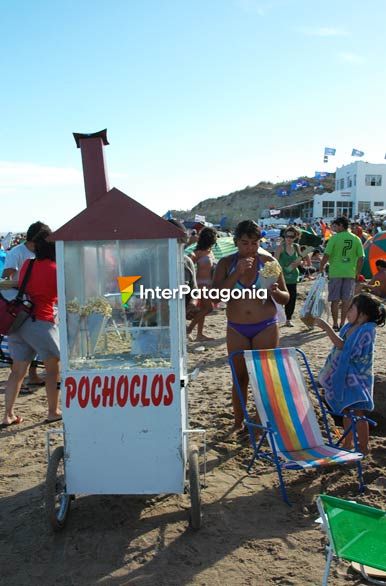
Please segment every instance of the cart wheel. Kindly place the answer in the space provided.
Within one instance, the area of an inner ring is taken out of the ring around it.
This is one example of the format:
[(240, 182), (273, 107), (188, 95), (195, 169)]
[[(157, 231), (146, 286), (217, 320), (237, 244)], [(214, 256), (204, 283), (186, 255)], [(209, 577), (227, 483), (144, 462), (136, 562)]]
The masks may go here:
[(198, 452), (197, 446), (192, 446), (189, 452), (189, 474), (190, 496), (191, 501), (190, 524), (193, 529), (198, 530), (201, 526), (201, 493), (199, 469)]
[(70, 509), (71, 497), (66, 491), (64, 463), (64, 450), (63, 446), (59, 446), (53, 451), (48, 464), (46, 479), (45, 506), (47, 519), (53, 530), (58, 531), (64, 527)]

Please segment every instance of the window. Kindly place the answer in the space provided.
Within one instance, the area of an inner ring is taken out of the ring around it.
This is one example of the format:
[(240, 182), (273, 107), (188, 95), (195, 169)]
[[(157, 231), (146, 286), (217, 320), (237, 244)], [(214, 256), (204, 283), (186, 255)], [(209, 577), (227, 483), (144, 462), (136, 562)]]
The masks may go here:
[(384, 206), (384, 202), (382, 201), (380, 202), (374, 202), (374, 207), (379, 207), (383, 208)]
[(341, 178), (339, 181), (339, 189), (344, 189), (344, 178)]
[(356, 174), (354, 174), (353, 179), (353, 183), (355, 187), (356, 185)]
[(342, 202), (338, 201), (337, 204), (337, 213), (336, 211), (337, 216), (345, 216), (348, 218), (352, 217), (353, 213), (353, 203), (351, 202)]
[(322, 216), (326, 218), (330, 217), (334, 217), (335, 211), (335, 202), (333, 201), (323, 201), (322, 204)]
[(351, 177), (348, 177), (347, 180), (347, 187), (352, 187), (352, 181)]
[(382, 184), (382, 175), (366, 175), (365, 178), (365, 185), (368, 186), (381, 186)]
[(339, 181), (340, 180), (336, 179), (336, 187), (335, 187), (337, 191), (339, 188)]
[(358, 213), (362, 213), (365, 212), (370, 211), (371, 208), (370, 201), (358, 201)]

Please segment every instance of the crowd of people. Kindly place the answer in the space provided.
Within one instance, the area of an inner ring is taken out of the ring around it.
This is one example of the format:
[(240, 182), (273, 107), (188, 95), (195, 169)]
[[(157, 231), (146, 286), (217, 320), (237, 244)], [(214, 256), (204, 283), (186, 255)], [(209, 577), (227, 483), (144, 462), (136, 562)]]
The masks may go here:
[[(314, 279), (316, 275), (328, 272), (328, 299), (331, 304), (332, 323), (316, 317), (314, 325), (322, 329), (331, 340), (333, 347), (319, 376), (326, 401), (334, 412), (343, 414), (352, 408), (359, 416), (373, 409), (373, 361), (376, 326), (385, 325), (386, 312), (382, 300), (386, 299), (386, 258), (379, 258), (376, 264), (378, 272), (368, 281), (361, 274), (364, 258), (363, 242), (380, 227), (355, 220), (351, 225), (346, 217), (338, 217), (329, 226), (322, 221), (306, 225), (288, 224), (275, 239), (263, 238), (267, 233), (252, 220), (240, 221), (233, 234), (236, 251), (217, 260), (213, 252), (217, 240), (217, 231), (210, 226), (186, 233), (186, 246), (190, 245), (190, 252), (185, 258), (185, 281), (192, 287), (234, 291), (250, 291), (259, 287), (262, 272), (269, 263), (279, 263), (281, 268), (275, 281), (268, 286), (266, 298), (232, 297), (226, 305), (226, 338), (228, 354), (240, 350), (277, 348), (280, 340), (280, 315), (285, 313), (285, 327), (292, 327), (297, 298), (297, 287), (300, 279)], [(1, 429), (20, 423), (24, 420), (15, 411), (15, 404), (28, 370), (28, 387), (45, 385), (48, 408), (46, 423), (61, 420), (58, 391), (60, 355), (58, 329), (54, 309), (57, 302), (55, 245), (49, 241), (51, 229), (42, 222), (36, 222), (29, 227), (24, 240), (15, 242), (3, 255), (2, 278), (12, 280), (20, 287), (27, 270), (31, 270), (25, 290), (34, 306), (33, 315), (16, 332), (9, 335), (8, 342), (12, 365), (5, 393), (5, 411)], [(196, 303), (187, 296), (186, 301), (187, 332), (189, 339), (204, 343), (214, 340), (204, 330), (206, 317), (215, 308), (215, 302), (205, 298)], [(241, 353), (234, 361), (235, 371), (245, 404), (248, 396), (248, 374)], [(242, 407), (234, 383), (232, 393), (235, 433), (244, 433)], [(359, 443), (363, 453), (368, 452), (368, 427), (364, 420), (359, 424)], [(35, 362), (37, 354), (45, 366), (45, 381), (38, 376)], [(302, 245), (304, 233), (310, 238), (315, 237), (319, 245), (312, 247)], [(345, 447), (350, 448), (352, 439), (349, 434), (345, 440)], [(182, 228), (177, 220), (169, 220)]]
[[(283, 229), (280, 237), (271, 246), (270, 252), (262, 248), (262, 230), (255, 222), (248, 220), (239, 223), (234, 233), (234, 241), (238, 252), (220, 259), (213, 271), (212, 247), (216, 244), (212, 228), (203, 228), (202, 233), (211, 230), (211, 240), (206, 243), (204, 254), (208, 264), (208, 270), (205, 274), (205, 284), (215, 289), (246, 289), (259, 286), (259, 274), (266, 263), (270, 263), (276, 258), (282, 269), (280, 276), (269, 288), (267, 301), (255, 299), (231, 299), (226, 306), (227, 325), (226, 330), (227, 347), (229, 355), (238, 350), (278, 348), (280, 336), (278, 315), (280, 306), (284, 307), (286, 318), (285, 326), (292, 327), (301, 268), (311, 280), (318, 274), (328, 273), (328, 299), (331, 305), (332, 325), (320, 317), (314, 320), (314, 325), (324, 330), (331, 340), (333, 347), (319, 376), (320, 383), (324, 389), (325, 400), (334, 412), (344, 414), (351, 410), (360, 417), (374, 408), (373, 395), (374, 376), (373, 371), (375, 327), (385, 325), (386, 313), (383, 301), (386, 297), (386, 258), (377, 260), (378, 273), (367, 282), (361, 275), (364, 258), (363, 242), (366, 232), (358, 230), (358, 222), (350, 224), (346, 217), (338, 217), (328, 226), (322, 222), (321, 235), (323, 239), (319, 247), (311, 251), (299, 245), (302, 230), (318, 235), (311, 225), (300, 226), (290, 225)], [(241, 354), (233, 358), (235, 370), (244, 403), (247, 404), (248, 376), (244, 360)], [(244, 433), (243, 422), (243, 409), (234, 383), (232, 397), (234, 416), (234, 428), (237, 433)], [(365, 454), (368, 450), (368, 423), (360, 419), (358, 426), (359, 449)], [(201, 247), (197, 245), (190, 258), (198, 265), (201, 254)], [(352, 448), (352, 439), (350, 433), (345, 438), (344, 447)], [(206, 316), (213, 308), (213, 303), (205, 306)], [(201, 329), (198, 341), (206, 340)], [(348, 426), (348, 418), (344, 418), (344, 426)], [(212, 271), (213, 277), (211, 284), (209, 276)], [(188, 326), (189, 334), (194, 329)]]

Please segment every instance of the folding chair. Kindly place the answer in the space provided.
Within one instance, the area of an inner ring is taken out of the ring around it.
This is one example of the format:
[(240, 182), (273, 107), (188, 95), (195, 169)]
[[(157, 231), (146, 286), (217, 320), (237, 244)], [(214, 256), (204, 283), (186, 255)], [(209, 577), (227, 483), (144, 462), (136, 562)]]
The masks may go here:
[(386, 511), (326, 495), (319, 495), (317, 502), (322, 521), (322, 527), (326, 532), (329, 539), (327, 558), (322, 585), (327, 586), (331, 563), (334, 556), (338, 558), (357, 563), (364, 578), (373, 584), (386, 585), (386, 581), (375, 579), (369, 576), (364, 566), (386, 572)]
[[(357, 466), (360, 491), (364, 489), (362, 470), (360, 461), (364, 455), (358, 451), (358, 443), (355, 425), (358, 420), (367, 418), (356, 416), (350, 412), (351, 426), (337, 443), (333, 442), (327, 419), (327, 411), (324, 406), (306, 358), (303, 352), (294, 348), (279, 348), (270, 350), (256, 350), (238, 351), (231, 354), (229, 358), (234, 380), (241, 404), (253, 451), (253, 456), (248, 467), (248, 473), (256, 459), (265, 459), (276, 465), (282, 496), (285, 502), (289, 505), (281, 469), (298, 470), (336, 464), (345, 464), (355, 462)], [(262, 425), (256, 424), (249, 416), (236, 375), (233, 357), (243, 353), (256, 406)], [(307, 389), (298, 356), (302, 358), (320, 407), (326, 436), (326, 441), (322, 436)], [(349, 431), (353, 431), (355, 450), (350, 451), (338, 447)], [(271, 452), (260, 449), (267, 438)], [(263, 431), (261, 438), (257, 441), (255, 435), (256, 428)]]

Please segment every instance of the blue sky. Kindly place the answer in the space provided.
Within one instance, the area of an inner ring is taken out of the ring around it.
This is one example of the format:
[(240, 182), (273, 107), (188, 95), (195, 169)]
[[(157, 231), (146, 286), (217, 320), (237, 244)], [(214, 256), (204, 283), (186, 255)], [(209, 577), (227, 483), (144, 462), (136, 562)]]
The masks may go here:
[[(110, 146), (105, 147), (110, 183), (161, 215), (169, 209), (188, 209), (206, 197), (216, 197), (265, 180), (277, 181), (323, 170), (335, 171), (335, 166), (352, 161), (350, 154), (353, 147), (366, 151), (365, 161), (383, 163), (386, 150), (386, 96), (384, 24), (386, 20), (386, 3), (382, 0), (323, 0), (18, 0), (2, 3), (0, 29), (2, 147), (0, 155), (1, 231), (23, 230), (38, 218), (57, 228), (85, 207), (80, 151), (76, 147), (71, 132), (93, 132), (107, 127)], [(323, 163), (323, 146), (337, 147), (337, 154), (326, 167)]]

